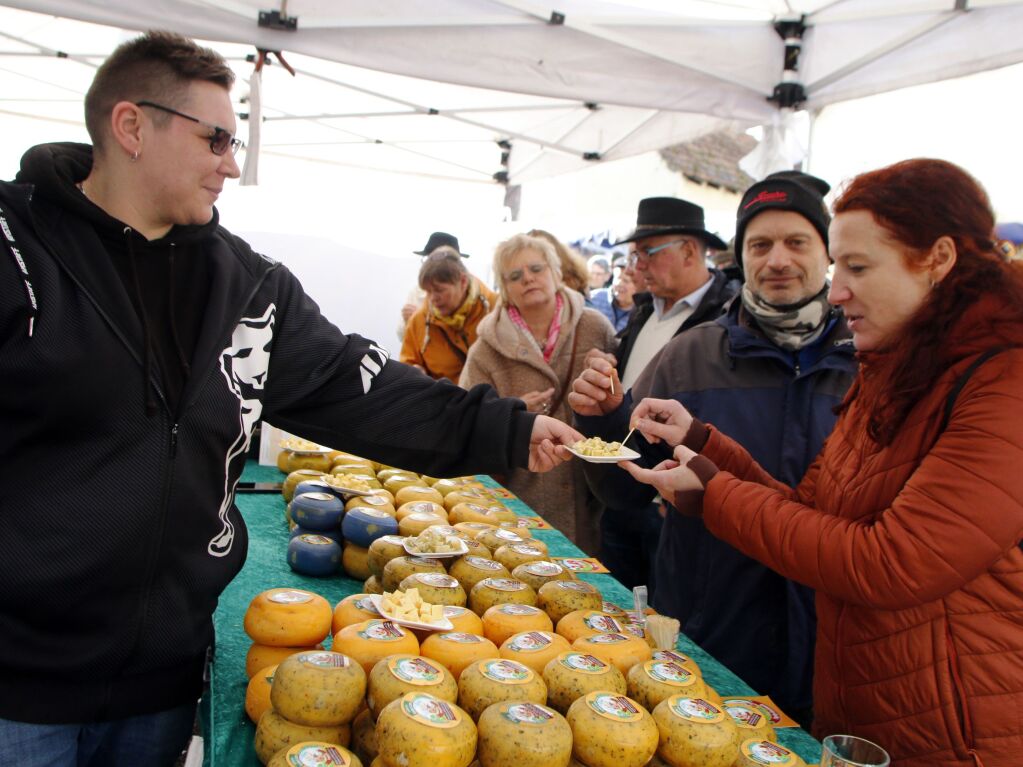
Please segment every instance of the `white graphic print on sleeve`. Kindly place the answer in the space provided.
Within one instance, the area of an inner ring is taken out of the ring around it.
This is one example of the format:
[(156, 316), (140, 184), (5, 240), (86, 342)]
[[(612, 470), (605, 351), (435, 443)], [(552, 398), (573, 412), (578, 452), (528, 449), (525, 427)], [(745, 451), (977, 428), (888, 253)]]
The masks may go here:
[(276, 309), (275, 304), (270, 304), (260, 318), (241, 318), (233, 333), (230, 346), (220, 353), (220, 368), (230, 390), (239, 399), (239, 434), (226, 456), (224, 478), (224, 496), (218, 513), (223, 528), (208, 544), (208, 553), (219, 558), (230, 553), (234, 538), (234, 526), (227, 516), (233, 504), (234, 486), (228, 487), (231, 464), (239, 456), (247, 452), (254, 427), (262, 412), (261, 393), (266, 386)]
[(360, 371), (364, 394), (368, 394), (372, 385), (374, 378), (381, 370), (388, 360), (388, 352), (384, 349), (374, 344), (370, 344), (370, 351), (365, 354), (361, 360), (360, 365)]

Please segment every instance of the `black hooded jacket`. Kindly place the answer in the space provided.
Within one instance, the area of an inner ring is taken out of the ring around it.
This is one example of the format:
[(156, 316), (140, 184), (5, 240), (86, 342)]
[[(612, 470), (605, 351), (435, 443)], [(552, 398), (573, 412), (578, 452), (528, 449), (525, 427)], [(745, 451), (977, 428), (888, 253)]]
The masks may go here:
[(0, 718), (39, 723), (100, 721), (162, 710), (197, 698), (218, 595), (243, 565), (248, 537), (232, 498), (253, 429), (260, 418), (314, 441), (437, 476), (503, 472), (526, 463), (533, 418), (518, 400), (498, 399), (488, 386), (465, 391), (447, 382), (434, 382), (357, 335), (345, 335), (327, 321), (287, 268), (252, 251), (246, 243), (216, 224), (175, 228), (159, 241), (148, 242), (86, 201), (75, 187), (92, 166), (89, 147), (53, 144), (27, 154), (17, 183), (0, 183), (0, 693)]

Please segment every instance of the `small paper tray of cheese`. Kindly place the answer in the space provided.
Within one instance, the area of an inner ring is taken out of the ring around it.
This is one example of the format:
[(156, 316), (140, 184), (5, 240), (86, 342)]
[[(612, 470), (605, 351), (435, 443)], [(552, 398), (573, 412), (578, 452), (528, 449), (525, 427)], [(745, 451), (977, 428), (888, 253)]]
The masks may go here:
[(346, 486), (344, 477), (347, 475), (333, 475), (325, 474), (319, 480), (323, 482), (331, 487), (335, 491), (344, 495), (365, 497), (374, 494), (370, 488), (362, 489), (353, 488)]
[(298, 455), (323, 455), (331, 452), (331, 448), (324, 447), (310, 441), (298, 438), (284, 439), (279, 444), (280, 448), (285, 451)]
[[(454, 627), (450, 620), (445, 617), (429, 621), (411, 619), (407, 614), (391, 609), (391, 603), (385, 600), (385, 595), (371, 595), (371, 601), (383, 618), (405, 627), (429, 631), (451, 631)], [(437, 605), (440, 611), (443, 617), (443, 606)]]
[(626, 447), (618, 442), (605, 442), (598, 437), (591, 437), (567, 447), (568, 451), (582, 460), (593, 463), (615, 463), (627, 460), (635, 460), (641, 457), (639, 453)]

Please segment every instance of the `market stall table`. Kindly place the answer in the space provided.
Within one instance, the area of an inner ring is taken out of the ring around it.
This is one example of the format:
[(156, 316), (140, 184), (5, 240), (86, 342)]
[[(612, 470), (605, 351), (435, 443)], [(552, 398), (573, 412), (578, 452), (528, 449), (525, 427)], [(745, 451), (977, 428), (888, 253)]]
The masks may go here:
[[(363, 583), (341, 575), (318, 578), (295, 574), (286, 563), (286, 551), (288, 538), (283, 499), (279, 493), (240, 493), (235, 500), (249, 530), (248, 555), (243, 569), (224, 592), (214, 617), (216, 644), (209, 688), (202, 705), (203, 731), (205, 740), (204, 763), (205, 767), (259, 767), (253, 746), (255, 728), (246, 715), (244, 705), (247, 682), (245, 659), (251, 641), (243, 630), (244, 614), (252, 597), (267, 589), (281, 587), (301, 588), (318, 593), (334, 605), (346, 596), (361, 592)], [(706, 681), (724, 697), (745, 697), (757, 694), (732, 673), (684, 636), (680, 636), (677, 648), (698, 662)], [(791, 727), (777, 730), (779, 742), (797, 752), (810, 765), (820, 759), (820, 744), (802, 729)], [(607, 600), (632, 610), (632, 594), (608, 574), (581, 573), (578, 577), (595, 585)], [(556, 529), (532, 530), (533, 536), (547, 543), (552, 557), (586, 557)], [(250, 461), (241, 479), (246, 482), (281, 482), (285, 476), (275, 468), (260, 466)], [(537, 516), (526, 504), (505, 491), (501, 501), (519, 516)], [(500, 485), (489, 477), (478, 477), (488, 487), (503, 491)]]

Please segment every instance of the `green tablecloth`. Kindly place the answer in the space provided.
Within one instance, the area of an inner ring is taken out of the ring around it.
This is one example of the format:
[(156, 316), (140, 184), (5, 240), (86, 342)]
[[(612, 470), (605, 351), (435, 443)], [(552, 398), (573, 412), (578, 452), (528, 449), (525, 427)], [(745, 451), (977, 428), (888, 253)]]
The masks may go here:
[[(245, 715), (244, 704), (246, 687), (245, 658), (251, 641), (243, 631), (244, 612), (252, 598), (265, 589), (281, 587), (303, 588), (321, 594), (333, 605), (345, 597), (361, 591), (362, 583), (342, 576), (318, 578), (299, 575), (289, 569), (285, 555), (288, 537), (282, 496), (274, 494), (239, 494), (237, 502), (249, 532), (248, 556), (243, 569), (223, 593), (215, 617), (216, 645), (209, 692), (203, 702), (202, 711), (205, 742), (204, 767), (259, 767), (253, 746), (255, 728)], [(677, 647), (698, 663), (706, 680), (724, 697), (755, 695), (752, 689), (687, 638), (681, 636)], [(804, 731), (796, 728), (778, 729), (778, 741), (800, 754), (808, 764), (820, 759), (820, 744)], [(628, 609), (632, 609), (632, 594), (608, 574), (581, 574), (580, 578), (597, 585), (606, 599)], [(563, 557), (585, 556), (557, 530), (532, 530), (533, 535), (547, 544), (551, 555)], [(259, 466), (250, 461), (243, 475), (244, 481), (281, 482), (285, 476), (275, 468)], [(527, 505), (516, 499), (502, 501), (518, 515), (537, 516)], [(480, 477), (487, 486), (500, 487), (487, 477)]]

